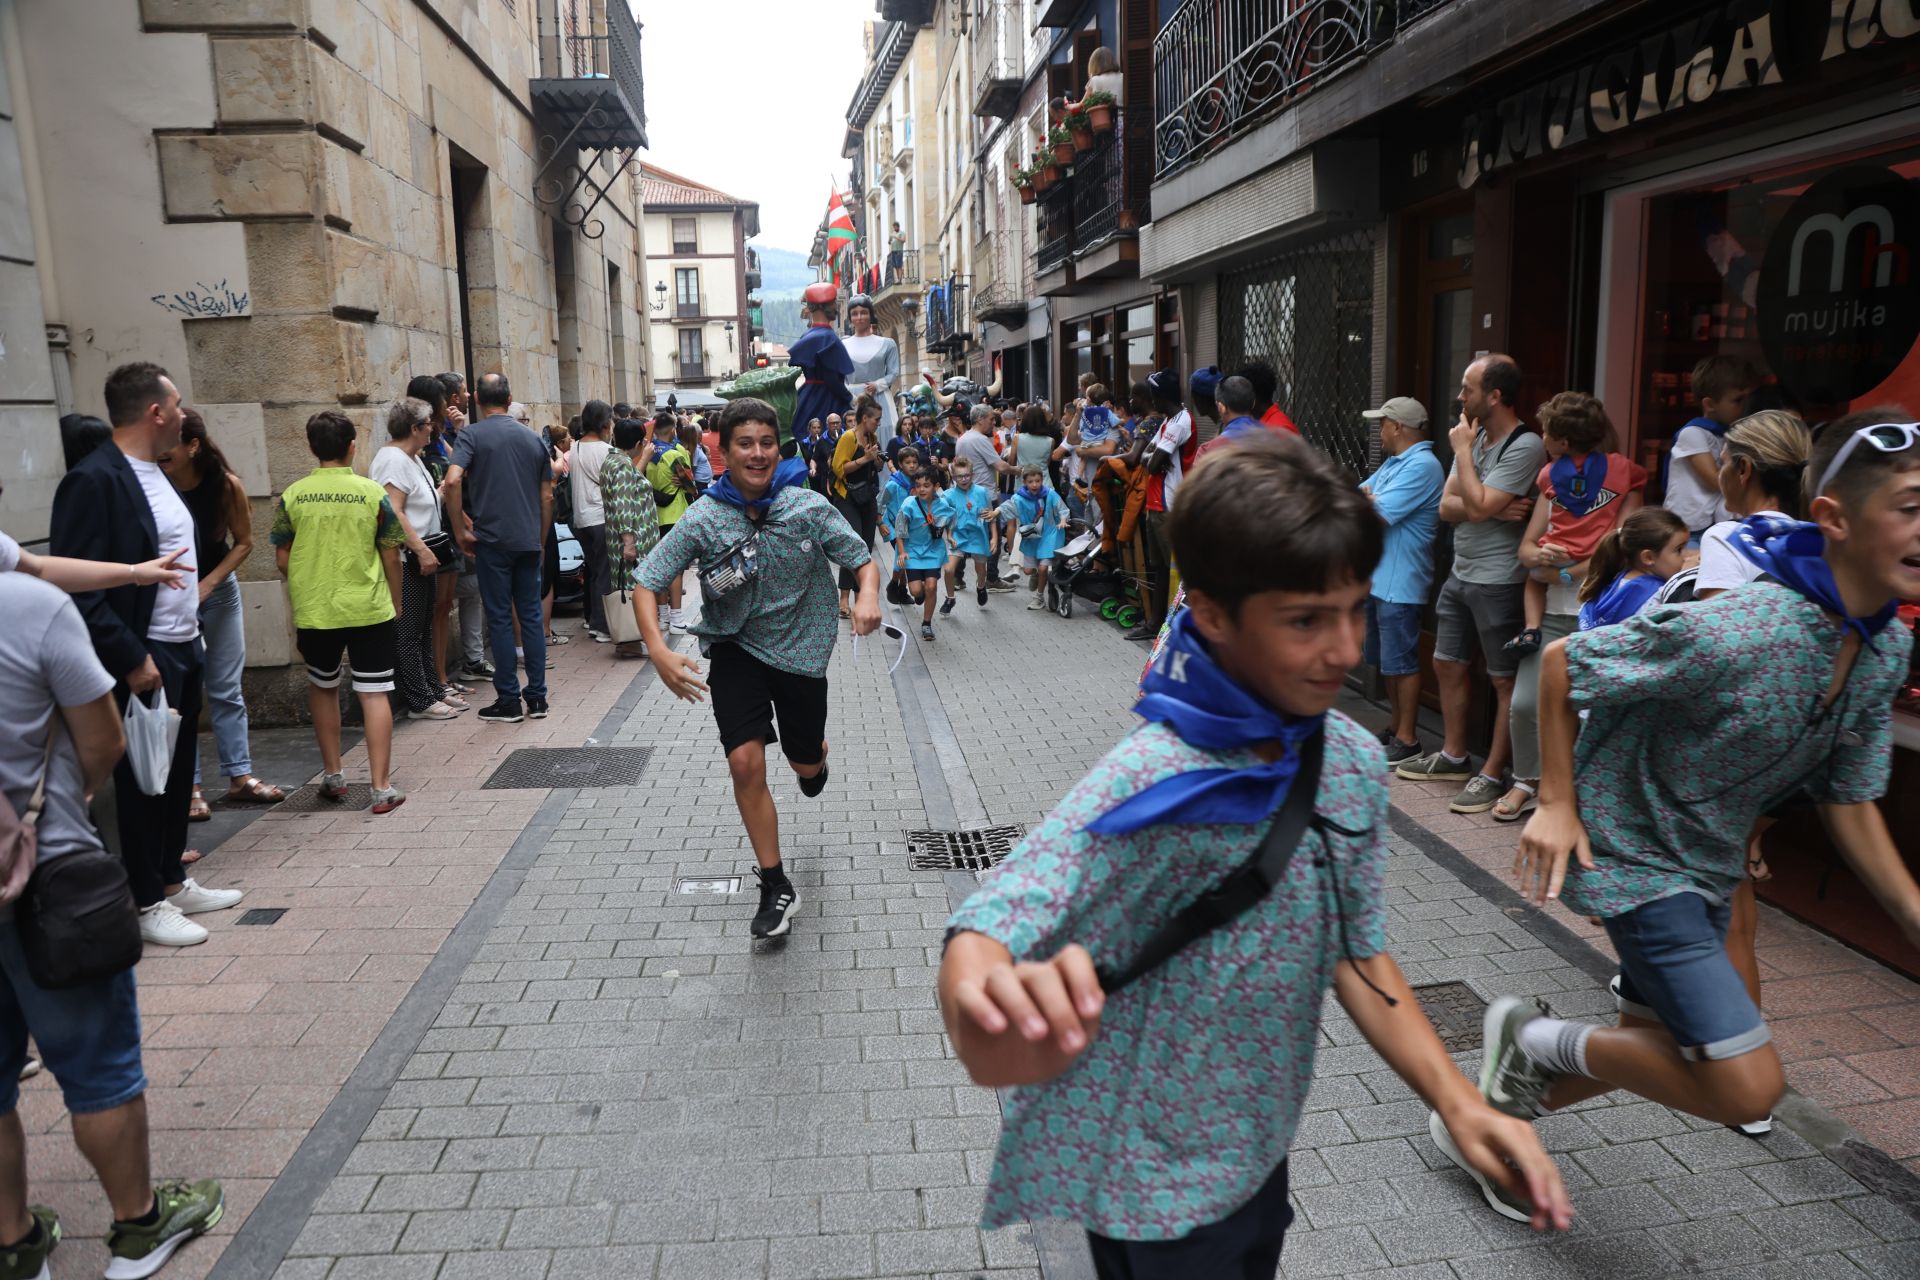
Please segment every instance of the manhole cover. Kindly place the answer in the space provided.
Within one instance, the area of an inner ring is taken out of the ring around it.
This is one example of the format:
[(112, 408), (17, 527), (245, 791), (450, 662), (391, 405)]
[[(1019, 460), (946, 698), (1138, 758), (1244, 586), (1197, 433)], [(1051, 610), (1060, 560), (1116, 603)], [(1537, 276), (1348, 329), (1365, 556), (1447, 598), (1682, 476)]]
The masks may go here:
[(1008, 856), (1024, 837), (1027, 827), (1015, 824), (970, 830), (950, 831), (925, 830), (906, 832), (907, 851), (911, 868), (919, 870), (944, 870), (981, 871), (996, 866)]
[(1467, 984), (1460, 982), (1446, 982), (1414, 987), (1423, 1010), (1449, 1053), (1477, 1050), (1481, 1047), (1483, 1032), (1482, 1022), (1486, 1004)]
[(288, 908), (252, 908), (244, 912), (235, 923), (241, 926), (267, 926), (276, 923), (286, 912)]
[(722, 896), (739, 893), (741, 884), (741, 877), (706, 879), (686, 879), (676, 880), (674, 887), (677, 895), (701, 895)]
[(276, 810), (294, 812), (314, 812), (340, 810), (366, 810), (372, 805), (370, 785), (363, 783), (349, 783), (345, 797), (340, 799), (325, 799), (320, 796), (318, 784), (310, 784), (289, 792), (283, 801), (272, 807)]
[(628, 786), (638, 782), (651, 754), (651, 748), (598, 748), (524, 748), (513, 751), (483, 784), (483, 789), (603, 788)]

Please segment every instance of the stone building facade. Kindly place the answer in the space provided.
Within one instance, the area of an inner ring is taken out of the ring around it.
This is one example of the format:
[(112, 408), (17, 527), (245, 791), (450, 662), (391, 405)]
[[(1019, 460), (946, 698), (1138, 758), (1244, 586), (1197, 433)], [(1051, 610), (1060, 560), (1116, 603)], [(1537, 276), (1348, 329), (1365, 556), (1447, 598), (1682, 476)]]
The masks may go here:
[(362, 463), (383, 440), (380, 412), (414, 373), (504, 371), (538, 423), (561, 422), (586, 399), (650, 396), (635, 151), (645, 143), (637, 26), (621, 0), (0, 0), (0, 315), (7, 352), (1, 370), (0, 463), (6, 529), (24, 542), (42, 538), (61, 467), (55, 416), (66, 410), (99, 413), (105, 372), (133, 358), (163, 362), (240, 473), (254, 499), (255, 554), (241, 571), (250, 664), (263, 687), (293, 687), (290, 615), (264, 533), (275, 494), (310, 468), (303, 423), (318, 409), (345, 409), (363, 428)]

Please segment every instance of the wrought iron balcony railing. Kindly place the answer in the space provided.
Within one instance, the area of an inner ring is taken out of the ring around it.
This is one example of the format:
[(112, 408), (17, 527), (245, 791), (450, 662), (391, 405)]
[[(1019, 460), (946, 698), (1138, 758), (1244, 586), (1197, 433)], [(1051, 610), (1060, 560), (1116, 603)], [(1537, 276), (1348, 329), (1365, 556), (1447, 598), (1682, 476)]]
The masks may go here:
[(919, 249), (903, 249), (898, 252), (898, 259), (890, 251), (880, 267), (881, 290), (883, 296), (890, 296), (887, 291), (904, 287), (917, 288), (921, 281), (920, 256)]
[(1064, 267), (1071, 259), (1074, 246), (1074, 199), (1071, 179), (1058, 182), (1040, 195), (1035, 204), (1038, 235), (1035, 252), (1035, 274), (1045, 275)]
[(1131, 119), (1122, 111), (1113, 131), (1101, 134), (1094, 150), (1077, 158), (1069, 183), (1073, 193), (1073, 239), (1075, 256), (1100, 248), (1118, 236), (1136, 231), (1147, 219), (1149, 178), (1141, 159), (1141, 149), (1147, 146), (1150, 128), (1142, 110)]
[(1266, 115), (1312, 91), (1326, 78), (1363, 60), (1400, 29), (1452, 0), (1186, 0), (1155, 38), (1155, 173), (1162, 178), (1206, 155)]
[(601, 160), (607, 173), (617, 177), (638, 150), (647, 145), (640, 31), (625, 0), (548, 0), (541, 0), (538, 16), (540, 74), (528, 88), (542, 129), (535, 142), (541, 165), (533, 184), (536, 198), (591, 239), (604, 233), (604, 221), (591, 215), (608, 196), (615, 181), (595, 178), (593, 158)]
[(1005, 118), (1016, 111), (1023, 86), (1022, 41), (1017, 8), (1010, 16), (1006, 0), (982, 0), (973, 33), (973, 56), (977, 69), (973, 107), (975, 116)]

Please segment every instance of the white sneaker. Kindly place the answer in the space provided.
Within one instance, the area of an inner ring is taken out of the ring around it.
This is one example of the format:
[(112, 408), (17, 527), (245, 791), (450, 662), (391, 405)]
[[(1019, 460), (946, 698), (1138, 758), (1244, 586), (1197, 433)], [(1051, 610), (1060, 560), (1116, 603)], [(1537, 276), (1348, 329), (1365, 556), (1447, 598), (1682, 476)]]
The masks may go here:
[(211, 889), (200, 886), (191, 878), (186, 878), (180, 892), (164, 900), (182, 915), (188, 915), (228, 909), (239, 903), (244, 896), (244, 891)]
[(1028, 611), (1043, 611), (1048, 609), (1049, 607), (1044, 598), (1039, 593), (1033, 594), (1027, 607)]
[(172, 900), (163, 898), (160, 902), (142, 910), (138, 921), (143, 942), (165, 946), (188, 946), (204, 943), (209, 935), (207, 930), (191, 921), (172, 905)]
[(670, 609), (669, 623), (672, 630), (676, 632), (685, 632), (686, 628), (683, 609)]

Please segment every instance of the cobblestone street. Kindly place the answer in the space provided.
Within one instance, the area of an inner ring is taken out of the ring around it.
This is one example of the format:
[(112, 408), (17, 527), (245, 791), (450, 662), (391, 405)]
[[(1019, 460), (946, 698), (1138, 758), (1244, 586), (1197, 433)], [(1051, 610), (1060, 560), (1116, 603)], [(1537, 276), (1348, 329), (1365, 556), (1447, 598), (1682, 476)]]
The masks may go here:
[[(585, 641), (558, 651), (554, 718), (515, 726), (410, 725), (399, 734), (396, 773), (414, 797), (392, 817), (268, 813), (205, 862), (205, 881), (249, 888), (247, 905), (289, 908), (270, 928), (214, 917), (211, 943), (140, 967), (160, 1171), (227, 1176), (232, 1208), (218, 1235), (187, 1248), (167, 1274), (314, 1280), (624, 1277), (1019, 1277), (1091, 1275), (1078, 1234), (1058, 1226), (984, 1233), (974, 1226), (999, 1122), (996, 1096), (969, 1084), (946, 1048), (932, 992), (943, 922), (970, 876), (909, 869), (904, 831), (1032, 821), (1131, 724), (1127, 707), (1144, 651), (1095, 618), (1030, 614), (1010, 595), (981, 615), (969, 600), (890, 675), (880, 643), (842, 644), (833, 661), (832, 785), (817, 803), (776, 775), (786, 855), (804, 900), (790, 941), (750, 943), (751, 867), (705, 708), (674, 703), (650, 672)], [(1859, 1148), (1819, 1099), (1790, 1098), (1773, 1136), (1758, 1141), (1642, 1103), (1604, 1099), (1541, 1123), (1576, 1197), (1577, 1227), (1556, 1241), (1494, 1216), (1425, 1136), (1426, 1113), (1330, 1004), (1311, 1098), (1291, 1159), (1297, 1221), (1286, 1246), (1284, 1275), (1417, 1278), (1725, 1275), (1904, 1278), (1920, 1273), (1920, 1228), (1908, 1170)], [(1522, 908), (1455, 844), (1476, 821), (1440, 835), (1398, 811), (1390, 883), (1393, 947), (1414, 984), (1463, 981), (1477, 994), (1536, 993), (1565, 1016), (1608, 1016), (1607, 960), (1565, 924)], [(44, 1080), (27, 1088), (36, 1190), (66, 1213), (71, 1239), (55, 1256), (56, 1277), (98, 1274), (100, 1207)], [(652, 749), (639, 785), (619, 789), (479, 790), (510, 748), (591, 744)], [(1769, 912), (1764, 941), (1805, 948), (1832, 945)], [(717, 898), (696, 882), (736, 878), (739, 890)], [(1401, 808), (1423, 809), (1419, 788), (1396, 783)]]

